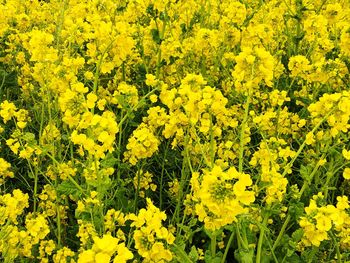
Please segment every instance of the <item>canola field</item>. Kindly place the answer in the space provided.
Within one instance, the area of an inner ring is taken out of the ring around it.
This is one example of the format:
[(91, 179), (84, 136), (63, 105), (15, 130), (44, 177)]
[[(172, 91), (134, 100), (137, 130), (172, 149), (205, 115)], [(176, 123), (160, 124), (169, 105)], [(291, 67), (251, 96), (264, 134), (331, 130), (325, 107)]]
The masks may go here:
[(173, 262), (238, 263), (350, 262), (350, 2), (346, 0), (26, 0), (0, 0), (0, 262), (81, 263), (160, 263)]

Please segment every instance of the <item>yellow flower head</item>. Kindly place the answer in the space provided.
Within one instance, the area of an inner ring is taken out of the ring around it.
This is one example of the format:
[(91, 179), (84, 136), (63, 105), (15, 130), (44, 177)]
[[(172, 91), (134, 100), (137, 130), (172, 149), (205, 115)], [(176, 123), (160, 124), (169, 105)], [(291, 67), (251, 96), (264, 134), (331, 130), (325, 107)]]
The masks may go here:
[(193, 200), (197, 202), (195, 209), (200, 221), (204, 222), (206, 229), (216, 229), (236, 221), (236, 217), (237, 215), (248, 212), (244, 205), (249, 205), (254, 202), (255, 199), (254, 192), (245, 189), (253, 183), (249, 175), (237, 172), (235, 168), (231, 167), (227, 171), (223, 171), (221, 167), (216, 165), (210, 170), (204, 170), (202, 177), (193, 177), (191, 181), (192, 188), (194, 192), (193, 196)]

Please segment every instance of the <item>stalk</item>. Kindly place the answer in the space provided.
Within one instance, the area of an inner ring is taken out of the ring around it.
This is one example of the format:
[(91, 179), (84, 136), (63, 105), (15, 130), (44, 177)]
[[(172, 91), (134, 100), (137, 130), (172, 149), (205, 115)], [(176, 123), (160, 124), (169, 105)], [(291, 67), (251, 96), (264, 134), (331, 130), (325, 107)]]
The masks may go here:
[(216, 235), (215, 233), (211, 233), (211, 237), (210, 235), (211, 241), (211, 250), (212, 258), (215, 258), (216, 254)]
[(225, 263), (226, 258), (230, 247), (234, 237), (234, 231), (232, 231), (229, 239), (227, 244), (222, 258), (221, 263)]
[(269, 217), (269, 214), (267, 213), (264, 218), (262, 225), (260, 228), (260, 232), (259, 237), (257, 250), (256, 263), (260, 263), (261, 262), (261, 258), (262, 246), (264, 240), (265, 232), (266, 225)]
[(241, 173), (243, 170), (243, 162), (244, 144), (244, 130), (245, 130), (248, 117), (250, 102), (250, 96), (248, 93), (247, 99), (245, 105), (245, 113), (241, 128), (240, 139), (239, 159), (239, 172)]

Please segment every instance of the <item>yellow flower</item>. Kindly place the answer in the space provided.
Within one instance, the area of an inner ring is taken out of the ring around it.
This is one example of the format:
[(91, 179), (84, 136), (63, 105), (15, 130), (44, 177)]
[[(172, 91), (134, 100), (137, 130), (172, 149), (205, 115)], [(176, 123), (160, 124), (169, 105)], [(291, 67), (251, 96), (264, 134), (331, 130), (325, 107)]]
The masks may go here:
[(84, 86), (84, 84), (80, 82), (78, 82), (73, 84), (72, 83), (72, 87), (71, 85), (72, 90), (83, 94), (88, 92), (88, 88)]
[(128, 218), (133, 221), (132, 226), (137, 228), (134, 232), (135, 247), (140, 255), (147, 261), (157, 259), (157, 261), (161, 262), (161, 260), (169, 261), (173, 258), (170, 250), (164, 248), (164, 241), (171, 245), (174, 241), (174, 237), (171, 232), (162, 226), (162, 221), (166, 220), (166, 214), (153, 205), (152, 201), (147, 197), (147, 209), (141, 209), (137, 215), (133, 214), (129, 214)]
[(319, 213), (314, 217), (316, 220), (316, 228), (321, 231), (328, 231), (330, 230), (332, 226), (332, 222), (330, 218), (327, 216), (323, 214)]
[(305, 143), (308, 145), (312, 145), (311, 144), (315, 143), (314, 134), (310, 132), (308, 133), (307, 134), (305, 139)]
[(88, 80), (92, 80), (94, 76), (93, 72), (89, 71), (87, 71), (84, 73), (84, 77)]
[(40, 243), (39, 252), (40, 256), (42, 259), (48, 257), (48, 256), (53, 254), (54, 250), (56, 249), (56, 245), (54, 241), (52, 240), (42, 240)]
[(11, 165), (7, 161), (2, 158), (0, 158), (0, 186), (3, 183), (5, 178), (8, 177), (13, 178), (14, 176), (13, 172), (10, 171)]
[(12, 103), (6, 100), (0, 104), (0, 115), (3, 119), (4, 124), (5, 123), (11, 119), (13, 116), (14, 118), (17, 109), (15, 105)]
[(157, 85), (158, 81), (154, 75), (150, 74), (146, 74), (146, 85), (154, 87)]
[(350, 151), (349, 151), (345, 149), (343, 149), (342, 152), (343, 157), (347, 160), (350, 160)]
[(134, 85), (130, 85), (125, 82), (120, 82), (122, 83), (119, 83), (117, 88), (113, 94), (113, 99), (112, 97), (111, 103), (118, 105), (118, 108), (122, 108), (129, 107), (131, 108), (136, 106), (138, 104), (139, 100), (138, 94), (138, 90)]
[(298, 76), (305, 78), (311, 69), (311, 66), (309, 61), (306, 57), (301, 55), (296, 55), (298, 56), (291, 57), (289, 63), (288, 62), (288, 67), (291, 72), (291, 76), (293, 77)]
[(340, 42), (341, 52), (346, 56), (350, 56), (350, 28), (349, 26), (345, 28), (344, 29), (341, 35)]
[(91, 250), (86, 250), (82, 252), (79, 254), (78, 263), (95, 263), (95, 252), (90, 249)]
[(343, 172), (343, 175), (344, 179), (349, 180), (350, 180), (350, 168), (345, 168)]
[(111, 73), (112, 70), (114, 69), (115, 65), (113, 62), (103, 62), (101, 66), (100, 71), (102, 74)]
[(150, 259), (151, 259), (157, 262), (164, 260), (167, 261), (171, 261), (173, 257), (171, 252), (170, 251), (170, 250), (165, 249), (163, 243), (159, 242), (157, 242), (152, 245), (152, 248), (150, 252)]
[(53, 257), (53, 262), (56, 263), (66, 262), (68, 261), (67, 257), (74, 257), (75, 253), (70, 249), (68, 247), (64, 247), (62, 248), (56, 252), (56, 253)]
[(107, 103), (106, 99), (99, 99), (97, 103), (97, 106), (99, 110), (103, 111), (105, 108), (106, 103)]
[(117, 249), (118, 239), (109, 235), (105, 235), (101, 238), (97, 237), (94, 237), (94, 243), (93, 250), (96, 251), (102, 251), (108, 254), (108, 255), (112, 255)]
[(2, 225), (8, 220), (13, 223), (17, 225), (17, 217), (21, 214), (22, 214), (25, 208), (29, 207), (29, 206), (28, 202), (29, 198), (28, 194), (24, 194), (21, 190), (17, 189), (14, 189), (11, 196), (11, 194), (0, 195), (0, 210), (2, 214), (0, 218), (0, 225)]
[(194, 191), (193, 195), (193, 199), (196, 203), (195, 208), (196, 213), (200, 221), (204, 222), (206, 228), (209, 229), (214, 230), (236, 221), (236, 216), (248, 212), (244, 205), (248, 205), (254, 202), (255, 198), (254, 192), (247, 190), (246, 187), (251, 185), (252, 181), (249, 175), (237, 172), (235, 168), (232, 167), (226, 171), (223, 171), (221, 167), (216, 165), (209, 171), (205, 169), (199, 185), (197, 181), (199, 178), (195, 172), (194, 176), (191, 180), (192, 190)]
[(156, 103), (158, 99), (157, 95), (153, 94), (150, 96), (150, 100), (152, 103)]
[(232, 23), (237, 23), (235, 24), (241, 25), (244, 21), (246, 18), (247, 13), (246, 6), (238, 1), (226, 1), (228, 2), (224, 2), (223, 8), (225, 16), (226, 19)]
[(95, 107), (95, 102), (96, 102), (98, 98), (97, 98), (96, 94), (92, 93), (90, 93), (87, 95), (87, 99), (86, 104), (89, 109), (91, 109)]
[(350, 207), (349, 205), (349, 201), (347, 196), (338, 196), (337, 199), (338, 203), (337, 201), (337, 208), (341, 210), (342, 210), (346, 209)]
[(117, 253), (118, 253), (115, 257), (113, 261), (113, 263), (125, 263), (129, 260), (133, 258), (133, 255), (131, 251), (126, 247), (124, 243), (122, 243), (118, 245)]
[(109, 254), (101, 252), (97, 253), (95, 256), (95, 261), (93, 262), (100, 263), (110, 262), (111, 256)]
[(43, 215), (38, 215), (38, 216), (34, 218), (29, 218), (31, 217), (27, 216), (26, 221), (26, 227), (29, 234), (34, 237), (33, 243), (38, 243), (39, 241), (39, 239), (44, 239), (50, 232), (49, 226), (46, 219)]
[(263, 80), (267, 86), (271, 87), (273, 83), (272, 82), (274, 75), (275, 60), (273, 56), (267, 51), (263, 48), (258, 47), (252, 48), (253, 47), (244, 46), (241, 53), (235, 58), (236, 62), (235, 68), (232, 72), (232, 75), (235, 81), (235, 88), (239, 91), (246, 91), (258, 87)]
[(117, 238), (113, 237), (109, 234), (105, 234), (102, 238), (95, 236), (93, 237), (94, 243), (91, 249), (83, 251), (79, 256), (78, 263), (95, 263), (93, 262), (99, 263), (110, 262), (113, 255), (117, 252), (117, 254), (114, 258), (113, 262), (124, 263), (128, 260), (133, 258), (133, 255), (129, 249), (125, 245), (125, 243), (118, 243), (121, 241)]
[(160, 143), (159, 139), (155, 136), (152, 130), (144, 124), (141, 124), (133, 133), (131, 137), (129, 138), (128, 143), (126, 147), (127, 151), (124, 155), (126, 160), (127, 160), (133, 165), (135, 165), (139, 159), (149, 158), (157, 151)]

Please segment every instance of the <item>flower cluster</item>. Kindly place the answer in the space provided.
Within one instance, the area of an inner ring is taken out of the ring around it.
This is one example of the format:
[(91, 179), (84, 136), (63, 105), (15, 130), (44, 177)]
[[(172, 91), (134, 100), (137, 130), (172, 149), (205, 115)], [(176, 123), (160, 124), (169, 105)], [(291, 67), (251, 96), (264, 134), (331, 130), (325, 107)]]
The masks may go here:
[(166, 214), (155, 207), (151, 200), (147, 198), (147, 209), (141, 209), (137, 215), (132, 214), (128, 215), (128, 219), (133, 221), (131, 226), (136, 228), (133, 235), (135, 242), (135, 247), (144, 260), (143, 262), (170, 262), (173, 258), (172, 252), (168, 249), (167, 249), (165, 245), (169, 244), (169, 245), (173, 244), (175, 238), (171, 232), (166, 228), (162, 225), (162, 221), (166, 220)]
[(322, 119), (327, 117), (327, 123), (329, 126), (329, 130), (324, 131), (326, 132), (325, 136), (329, 136), (336, 137), (340, 132), (347, 133), (350, 126), (349, 122), (350, 116), (350, 92), (344, 91), (341, 93), (325, 94), (316, 102), (310, 105), (308, 109), (313, 119), (313, 123), (315, 124), (319, 123)]
[(0, 158), (0, 185), (2, 185), (7, 177), (12, 178), (14, 177), (14, 173), (10, 170), (11, 166), (12, 165), (5, 160), (6, 159)]
[(314, 196), (310, 203), (305, 209), (306, 216), (301, 218), (299, 222), (300, 225), (304, 231), (304, 234), (301, 242), (305, 246), (309, 246), (313, 245), (319, 247), (322, 241), (329, 240), (334, 235), (340, 238), (340, 243), (342, 247), (349, 248), (350, 244), (350, 240), (348, 236), (350, 224), (349, 223), (350, 216), (346, 209), (350, 208), (348, 198), (345, 196), (338, 196), (336, 206), (332, 205), (323, 205), (317, 204), (323, 201), (324, 196), (320, 193)]
[[(100, 158), (104, 158), (106, 152), (112, 152), (114, 148), (113, 147), (115, 136), (118, 131), (118, 126), (115, 120), (115, 116), (112, 112), (106, 111), (102, 115), (94, 114), (87, 112), (81, 116), (81, 119), (78, 124), (75, 130), (72, 132), (71, 137), (72, 142), (80, 147), (81, 151), (79, 152), (83, 155), (84, 151), (88, 151), (89, 155), (94, 156), (99, 159)], [(82, 130), (86, 130), (85, 132), (81, 132)]]
[(133, 179), (133, 182), (135, 189), (139, 191), (139, 195), (142, 197), (145, 197), (145, 191), (149, 189), (154, 192), (157, 188), (157, 185), (152, 182), (152, 177), (154, 176), (150, 173), (146, 171), (147, 172), (143, 172), (142, 170), (137, 173)]
[(135, 165), (139, 159), (150, 158), (158, 149), (160, 142), (152, 130), (145, 125), (140, 125), (133, 133), (129, 139), (128, 143), (126, 147), (128, 151), (124, 155), (126, 160), (128, 160), (131, 164)]
[(280, 170), (283, 168), (286, 169), (289, 174), (292, 172), (287, 166), (287, 161), (295, 156), (296, 152), (291, 150), (289, 146), (284, 147), (287, 143), (282, 139), (277, 139), (272, 137), (266, 142), (261, 142), (259, 150), (254, 153), (249, 163), (254, 167), (260, 166), (259, 172), (261, 173), (260, 178), (262, 183), (267, 183), (267, 186), (261, 187), (266, 189), (266, 203), (270, 204), (274, 202), (280, 202), (283, 200), (288, 182), (287, 178), (282, 175)]
[(244, 91), (248, 92), (253, 89), (259, 86), (259, 84), (263, 81), (267, 86), (271, 87), (273, 83), (275, 62), (273, 56), (269, 52), (262, 48), (258, 47), (253, 48), (249, 47), (243, 47), (241, 53), (236, 56), (235, 60), (237, 64), (236, 65), (232, 73), (235, 82), (235, 86), (238, 91)]
[(113, 262), (115, 263), (119, 262), (124, 263), (133, 258), (133, 255), (129, 249), (125, 245), (122, 241), (121, 243), (119, 239), (107, 234), (101, 238), (97, 237), (93, 237), (94, 243), (91, 249), (83, 251), (79, 256), (78, 263), (85, 263), (106, 262), (110, 262), (113, 255)]
[(252, 185), (252, 180), (248, 174), (240, 173), (233, 167), (224, 172), (220, 166), (215, 166), (210, 170), (204, 170), (202, 176), (198, 173), (192, 174), (191, 183), (193, 194), (192, 198), (196, 204), (195, 207), (195, 212), (200, 221), (204, 222), (205, 227), (211, 230), (215, 230), (236, 221), (238, 215), (248, 213), (249, 209), (246, 207), (253, 203), (255, 199), (255, 193), (247, 188)]

